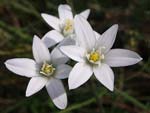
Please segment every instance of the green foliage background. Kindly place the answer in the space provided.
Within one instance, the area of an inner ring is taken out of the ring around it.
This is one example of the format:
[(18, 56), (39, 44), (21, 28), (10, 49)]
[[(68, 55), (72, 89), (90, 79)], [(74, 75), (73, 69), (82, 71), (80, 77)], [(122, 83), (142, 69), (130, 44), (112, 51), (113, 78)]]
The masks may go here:
[[(0, 0), (0, 113), (150, 113), (150, 26), (150, 0), (123, 0), (125, 1), (117, 0), (59, 0)], [(102, 33), (108, 28), (115, 23), (119, 24), (119, 29), (116, 41), (114, 47), (120, 48), (124, 48), (136, 51), (143, 57), (143, 61), (136, 65), (122, 68), (113, 68), (115, 75), (115, 91), (111, 92), (104, 88), (93, 76), (86, 84), (79, 88), (75, 90), (68, 91), (67, 80), (64, 81), (68, 95), (68, 107), (64, 110), (61, 111), (56, 108), (51, 101), (45, 89), (34, 95), (28, 98), (25, 97), (25, 92), (27, 84), (29, 79), (22, 77), (16, 75), (8, 71), (4, 65), (4, 62), (8, 59), (18, 57), (25, 57), (32, 58), (32, 52), (31, 48), (33, 35), (35, 34), (41, 37), (47, 32), (52, 29), (42, 20), (40, 14), (41, 12), (52, 14), (58, 16), (57, 8), (59, 4), (63, 4), (65, 3), (70, 4), (73, 8), (74, 13), (78, 13), (88, 8), (91, 8), (91, 13), (89, 19), (88, 19), (94, 29), (101, 33)]]

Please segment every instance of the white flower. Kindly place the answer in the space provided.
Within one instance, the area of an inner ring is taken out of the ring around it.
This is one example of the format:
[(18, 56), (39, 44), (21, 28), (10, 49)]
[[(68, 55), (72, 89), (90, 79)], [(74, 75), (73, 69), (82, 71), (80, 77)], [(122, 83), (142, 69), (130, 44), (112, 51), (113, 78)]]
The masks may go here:
[(68, 77), (69, 73), (72, 68), (68, 65), (65, 64), (66, 60), (64, 60), (64, 56), (59, 53), (61, 52), (58, 52), (58, 49), (54, 49), (50, 54), (48, 49), (42, 41), (36, 36), (34, 36), (32, 50), (33, 50), (33, 54), (35, 61), (31, 59), (25, 58), (16, 58), (8, 60), (5, 63), (6, 67), (11, 71), (19, 75), (31, 78), (27, 87), (26, 94), (27, 97), (32, 95), (39, 91), (40, 91), (45, 85), (49, 95), (54, 103), (58, 108), (62, 109), (66, 108), (67, 104), (67, 96), (63, 85), (60, 79), (64, 79)]
[[(75, 18), (75, 31), (77, 36), (77, 40), (80, 45), (78, 46), (73, 45), (60, 47), (61, 51), (69, 57), (74, 60), (78, 62), (73, 68), (69, 75), (69, 80), (68, 78), (69, 85), (69, 89), (74, 89), (80, 86), (88, 80), (92, 75), (94, 72), (95, 77), (105, 86), (110, 90), (113, 91), (114, 87), (114, 74), (111, 68), (109, 67), (116, 67), (132, 65), (137, 63), (143, 59), (136, 53), (132, 51), (123, 49), (111, 49), (115, 40), (118, 28), (118, 25), (114, 25), (101, 35), (95, 34), (89, 23), (83, 18), (81, 16), (77, 15)], [(96, 36), (97, 36), (97, 40), (96, 37)]]
[[(57, 44), (58, 43), (60, 44), (57, 46), (61, 45), (75, 45), (75, 43), (76, 43), (74, 39), (70, 38), (65, 38), (59, 33), (55, 30), (52, 30), (48, 32), (41, 38), (43, 39), (41, 39), (46, 46), (48, 48), (49, 48)], [(62, 43), (59, 43), (60, 42)]]
[[(47, 36), (42, 39), (46, 44), (48, 48), (50, 46), (48, 42), (55, 41), (55, 43), (58, 43), (66, 37), (74, 37), (75, 33), (74, 35), (74, 19), (73, 14), (71, 10), (71, 7), (69, 5), (65, 4), (63, 5), (59, 5), (58, 9), (59, 17), (59, 18), (48, 14), (42, 13), (41, 15), (46, 22), (53, 28), (55, 29), (51, 31), (47, 34)], [(87, 19), (89, 15), (90, 11), (89, 9), (86, 10), (80, 13), (81, 16)]]

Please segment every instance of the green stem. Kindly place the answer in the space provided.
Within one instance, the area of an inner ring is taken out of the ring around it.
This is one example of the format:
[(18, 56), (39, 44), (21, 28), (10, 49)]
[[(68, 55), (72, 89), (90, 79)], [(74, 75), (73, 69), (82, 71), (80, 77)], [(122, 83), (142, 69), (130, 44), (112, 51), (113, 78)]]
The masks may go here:
[[(66, 113), (76, 109), (78, 109), (82, 107), (86, 106), (92, 103), (95, 103), (96, 101), (96, 99), (94, 97), (86, 101), (76, 104), (75, 104), (70, 107), (69, 107), (66, 109), (62, 111), (58, 112), (59, 113)], [(98, 95), (99, 98), (106, 94), (106, 91), (102, 92)]]
[(116, 94), (118, 94), (122, 96), (123, 97), (125, 97), (123, 98), (129, 101), (133, 103), (131, 104), (133, 104), (138, 107), (144, 110), (148, 111), (148, 109), (145, 105), (141, 103), (133, 97), (129, 95), (125, 92), (123, 92), (119, 90), (116, 88), (115, 89)]
[(104, 109), (103, 108), (103, 103), (101, 99), (100, 101), (100, 98), (98, 94), (96, 92), (96, 85), (95, 84), (91, 79), (90, 83), (91, 81), (91, 88), (94, 96), (96, 100), (97, 106), (98, 104), (99, 112), (104, 113), (105, 113)]

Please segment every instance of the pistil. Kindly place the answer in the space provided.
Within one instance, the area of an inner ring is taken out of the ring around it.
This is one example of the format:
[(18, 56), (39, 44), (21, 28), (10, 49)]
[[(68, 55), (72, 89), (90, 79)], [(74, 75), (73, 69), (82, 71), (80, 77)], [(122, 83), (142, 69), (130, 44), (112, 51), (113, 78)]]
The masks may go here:
[(40, 70), (40, 73), (44, 75), (45, 76), (49, 77), (54, 73), (55, 69), (52, 65), (53, 64), (44, 63), (43, 64)]

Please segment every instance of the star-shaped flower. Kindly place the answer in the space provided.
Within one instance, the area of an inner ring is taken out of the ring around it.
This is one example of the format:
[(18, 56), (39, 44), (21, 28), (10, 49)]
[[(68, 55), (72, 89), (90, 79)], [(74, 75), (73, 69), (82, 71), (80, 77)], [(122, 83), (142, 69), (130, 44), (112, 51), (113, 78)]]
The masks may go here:
[[(45, 43), (47, 46), (48, 47), (49, 47), (52, 41), (56, 43), (55, 44), (60, 42), (61, 41), (66, 37), (75, 37), (74, 28), (74, 19), (72, 11), (70, 6), (66, 4), (62, 5), (59, 5), (58, 10), (59, 18), (48, 14), (42, 13), (41, 15), (43, 18), (48, 24), (49, 25), (53, 28), (55, 29), (47, 33), (47, 35), (42, 39)], [(80, 15), (86, 19), (88, 18), (90, 11), (89, 9), (86, 10), (80, 13)]]
[(45, 86), (47, 90), (49, 95), (51, 98), (53, 102), (58, 108), (62, 109), (66, 108), (67, 104), (67, 96), (63, 85), (60, 79), (64, 79), (68, 77), (69, 73), (70, 72), (72, 68), (68, 65), (64, 64), (66, 63), (66, 60), (64, 60), (64, 55), (60, 54), (60, 53), (57, 48), (54, 48), (50, 55), (50, 53), (48, 49), (42, 41), (36, 36), (34, 36), (32, 49), (33, 51), (34, 60), (27, 58), (16, 58), (8, 60), (5, 63), (6, 67), (11, 71), (19, 75), (31, 78), (27, 87), (26, 94), (27, 97), (32, 95), (39, 91)]
[(123, 49), (111, 49), (115, 40), (118, 28), (118, 25), (114, 25), (96, 39), (96, 37), (99, 34), (95, 35), (95, 34), (89, 23), (82, 17), (78, 15), (75, 18), (75, 31), (77, 36), (78, 46), (76, 45), (64, 46), (60, 47), (61, 51), (69, 57), (74, 60), (78, 62), (73, 68), (69, 75), (68, 84), (69, 82), (69, 89), (74, 89), (80, 86), (86, 82), (92, 75), (94, 72), (95, 77), (106, 87), (110, 90), (113, 91), (114, 87), (114, 74), (111, 68), (109, 67), (116, 67), (132, 65), (137, 63), (143, 59), (136, 53), (132, 51)]

